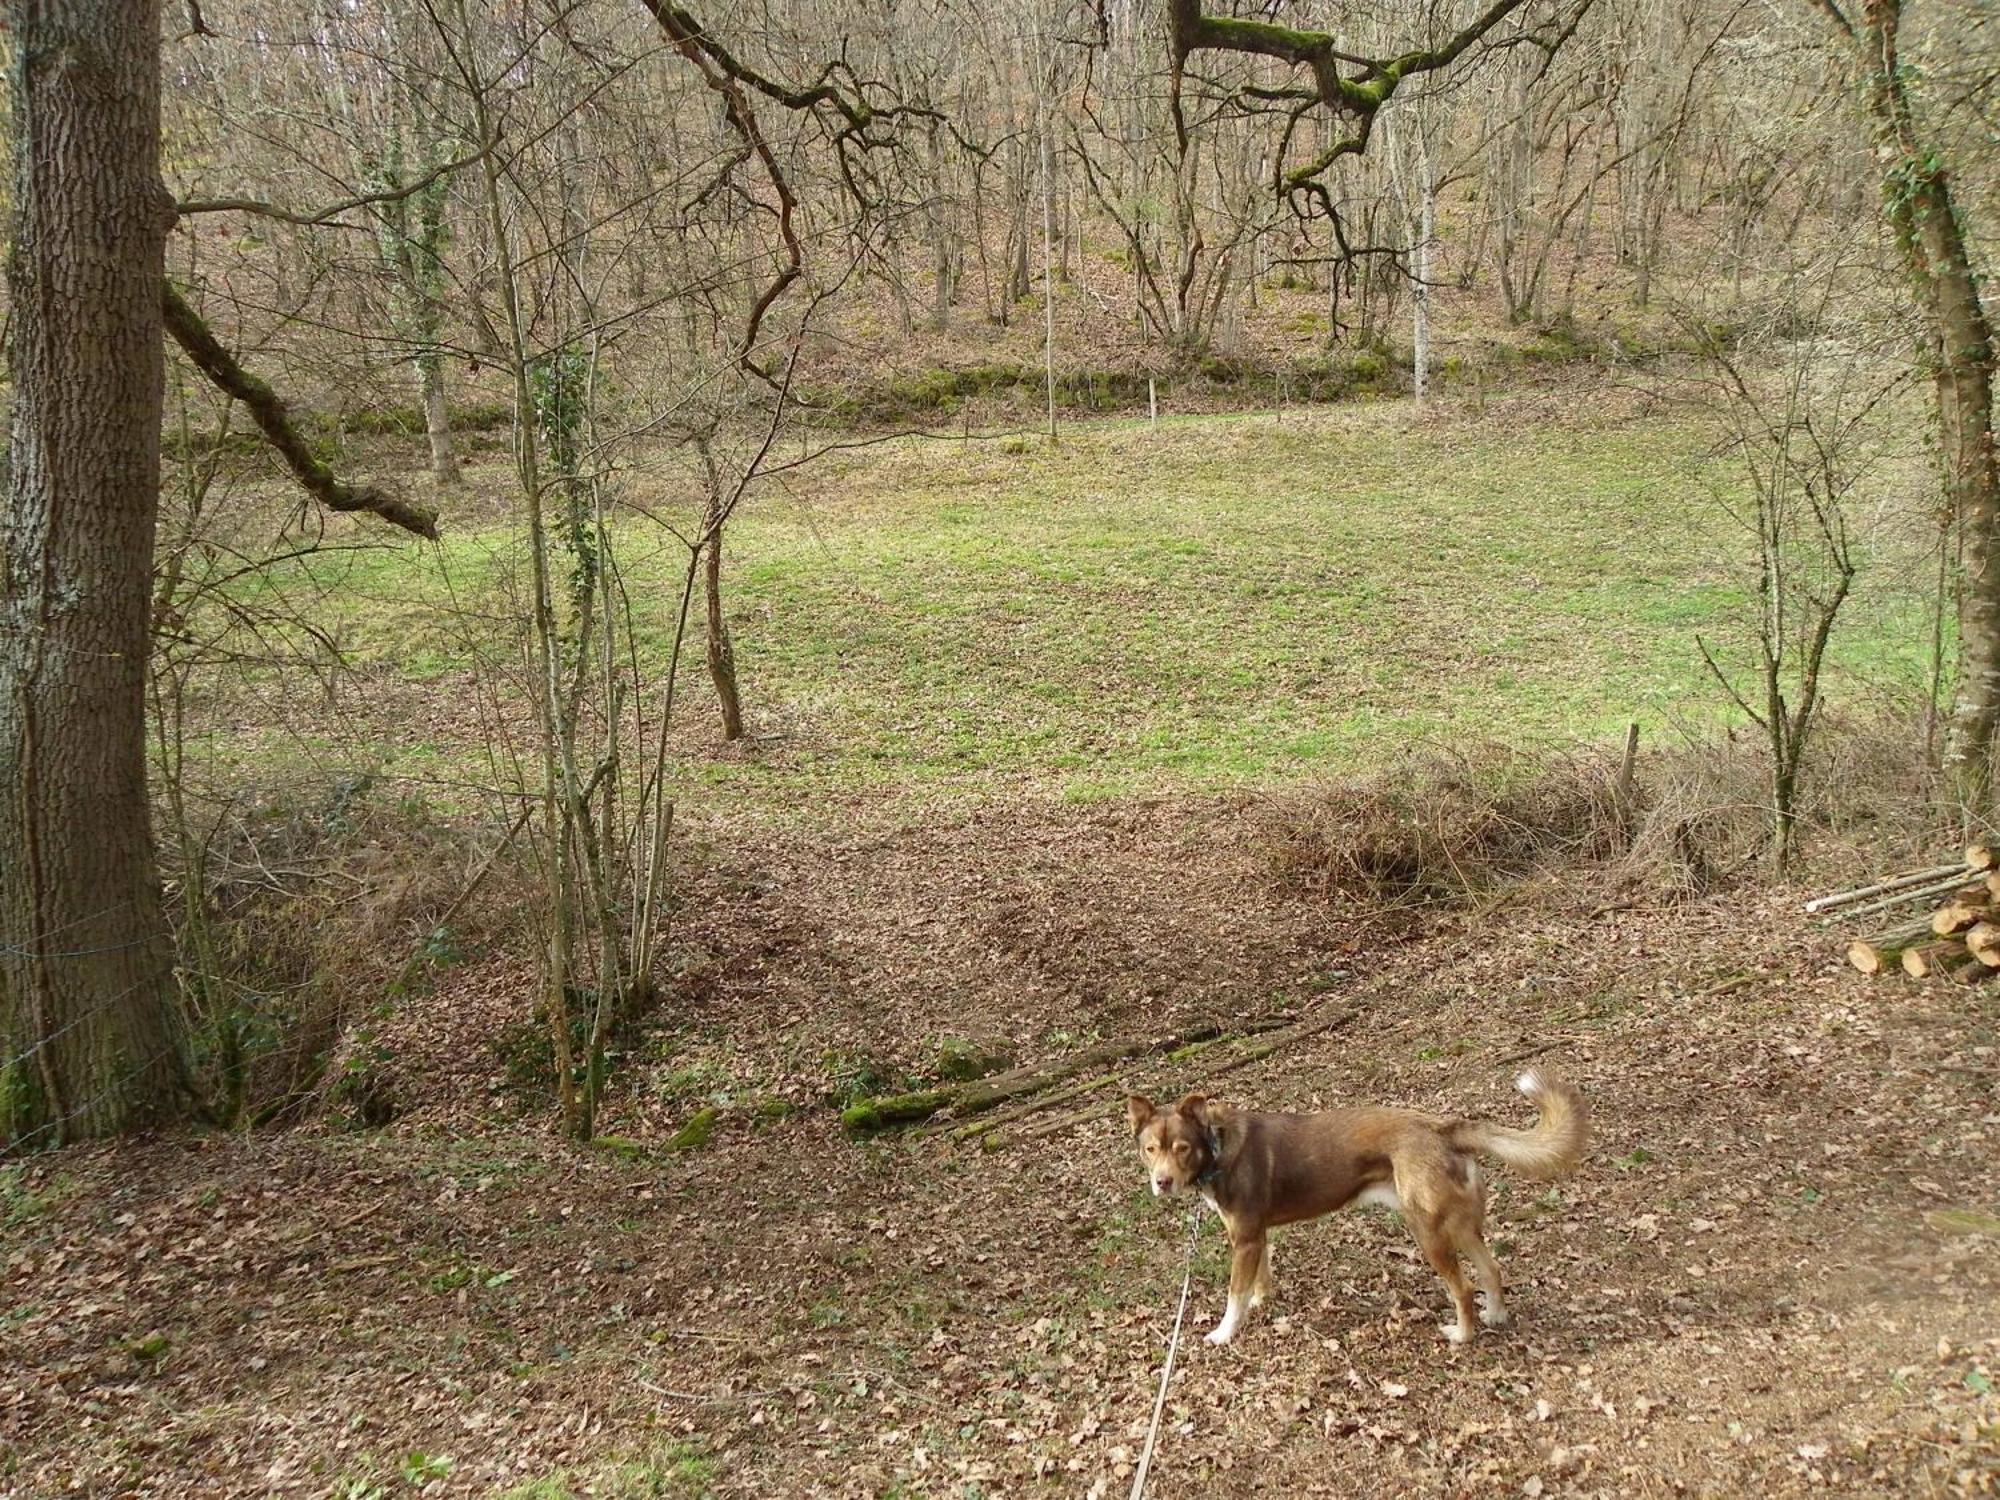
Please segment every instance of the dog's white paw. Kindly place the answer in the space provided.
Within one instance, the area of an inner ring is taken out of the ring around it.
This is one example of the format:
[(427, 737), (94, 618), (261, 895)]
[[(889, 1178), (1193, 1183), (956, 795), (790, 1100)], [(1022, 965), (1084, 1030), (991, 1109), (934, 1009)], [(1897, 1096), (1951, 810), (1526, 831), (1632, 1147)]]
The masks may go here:
[(1235, 1332), (1234, 1328), (1225, 1323), (1212, 1330), (1205, 1336), (1208, 1343), (1217, 1346), (1225, 1345), (1231, 1341)]
[(1463, 1344), (1470, 1341), (1471, 1335), (1467, 1330), (1456, 1323), (1446, 1323), (1440, 1325), (1441, 1332), (1447, 1341), (1454, 1344)]

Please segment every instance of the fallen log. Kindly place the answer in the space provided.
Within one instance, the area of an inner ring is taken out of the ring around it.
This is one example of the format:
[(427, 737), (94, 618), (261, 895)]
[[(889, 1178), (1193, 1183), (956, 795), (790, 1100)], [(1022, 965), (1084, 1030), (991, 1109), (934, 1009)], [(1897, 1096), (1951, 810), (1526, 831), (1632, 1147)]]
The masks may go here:
[(1973, 957), (1988, 968), (2000, 968), (2000, 922), (1982, 921), (1973, 925), (1964, 935), (1964, 946)]
[[(1073, 1054), (983, 1078), (900, 1094), (871, 1096), (854, 1101), (841, 1111), (841, 1123), (848, 1131), (863, 1135), (898, 1126), (916, 1124), (947, 1113), (954, 1119), (983, 1112), (1042, 1091), (1086, 1071), (1135, 1056), (1172, 1051), (1226, 1035), (1221, 1025), (1206, 1024), (1163, 1035), (1109, 1039)], [(1234, 1035), (1250, 1035), (1288, 1025), (1289, 1018), (1269, 1018), (1244, 1025)]]
[(1963, 887), (1966, 871), (1955, 869), (1946, 875), (1929, 883), (1899, 889), (1872, 901), (1833, 913), (1820, 913), (1829, 921), (1852, 921), (1897, 907), (1955, 891)]
[[(1046, 1093), (951, 1129), (948, 1134), (954, 1142), (971, 1139), (1027, 1117), (1073, 1101), (1093, 1092), (1117, 1084), (1123, 1075), (1112, 1071), (1051, 1093)], [(1237, 1038), (1228, 1036), (1216, 1036), (1181, 1047), (1168, 1054), (1166, 1061), (1176, 1063)]]
[[(1253, 1044), (1238, 1055), (1205, 1073), (1204, 1082), (1267, 1057), (1293, 1042), (1346, 1025), (1363, 1013), (1363, 1007), (1355, 1006), (1303, 1022)], [(1110, 1121), (1112, 1117), (1101, 1103), (1024, 1131), (992, 1131), (980, 1137), (980, 1145), (987, 1150), (999, 1150), (1010, 1146), (1041, 1140), (1093, 1121)]]
[(1994, 910), (1985, 883), (1960, 887), (1945, 904), (1934, 913), (1931, 919), (1931, 930), (1941, 937), (1962, 932), (1993, 915)]
[(1935, 933), (1930, 919), (1925, 919), (1868, 939), (1857, 938), (1848, 945), (1847, 954), (1850, 964), (1864, 974), (1878, 974), (1899, 962), (1903, 951), (1931, 941), (1940, 934)]
[(1978, 961), (1963, 942), (1953, 939), (1944, 939), (1906, 948), (1900, 956), (1901, 966), (1906, 974), (1916, 978), (1944, 977), (1968, 965), (1977, 965)]
[(1978, 871), (1990, 871), (2000, 865), (2000, 851), (1996, 851), (1994, 846), (1983, 843), (1977, 843), (1967, 847), (1964, 852), (1964, 864), (1967, 869)]

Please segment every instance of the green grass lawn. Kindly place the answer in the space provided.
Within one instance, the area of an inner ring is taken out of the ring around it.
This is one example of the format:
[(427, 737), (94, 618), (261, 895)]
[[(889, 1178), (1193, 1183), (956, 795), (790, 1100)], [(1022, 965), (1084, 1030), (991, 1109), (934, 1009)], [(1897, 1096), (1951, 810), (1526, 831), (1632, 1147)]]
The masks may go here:
[[(1723, 706), (1696, 653), (1696, 634), (1745, 661), (1749, 538), (1720, 512), (1711, 487), (1726, 482), (1696, 428), (1662, 422), (1528, 426), (1456, 416), (1414, 422), (1405, 403), (1296, 416), (1237, 416), (1072, 428), (1061, 443), (905, 441), (829, 458), (752, 501), (729, 533), (727, 598), (752, 730), (780, 734), (760, 757), (690, 760), (719, 793), (797, 802), (819, 790), (1036, 787), (1079, 798), (1150, 788), (1211, 788), (1366, 768), (1423, 739), (1525, 742), (1614, 736), (1631, 719), (1653, 727), (1714, 721)], [(448, 682), (483, 649), (505, 657), (504, 630), (452, 621), (453, 606), (503, 617), (523, 566), (512, 527), (450, 528), (442, 550), (409, 546), (300, 564), (352, 656), (414, 679)], [(1881, 536), (1848, 620), (1832, 691), (1836, 701), (1923, 679), (1926, 570), (1897, 566), (1903, 549)], [(636, 520), (620, 532), (643, 639), (661, 664), (678, 583), (676, 543)], [(714, 716), (697, 650), (689, 659), (689, 749), (706, 748)]]

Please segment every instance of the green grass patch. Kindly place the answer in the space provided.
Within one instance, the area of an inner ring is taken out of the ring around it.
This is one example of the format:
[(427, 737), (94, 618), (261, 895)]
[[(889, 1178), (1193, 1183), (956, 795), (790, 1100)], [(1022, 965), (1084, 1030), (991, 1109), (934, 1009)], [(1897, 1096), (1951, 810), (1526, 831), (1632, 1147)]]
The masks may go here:
[(721, 1461), (712, 1455), (705, 1441), (699, 1436), (667, 1445), (646, 1455), (585, 1468), (564, 1468), (500, 1492), (501, 1500), (582, 1500), (586, 1497), (598, 1497), (602, 1500), (640, 1500), (644, 1497), (693, 1497), (709, 1494), (721, 1471)]
[[(1215, 789), (1373, 768), (1424, 739), (1534, 741), (1615, 736), (1632, 719), (1655, 731), (1727, 717), (1694, 643), (1697, 632), (1726, 660), (1745, 661), (1754, 612), (1747, 540), (1715, 505), (1709, 435), (1688, 424), (1529, 426), (1467, 420), (1414, 423), (1397, 403), (1282, 420), (1266, 415), (1073, 426), (1056, 449), (1035, 441), (899, 442), (827, 459), (751, 502), (728, 534), (727, 606), (751, 725), (783, 731), (764, 754), (709, 760), (716, 734), (698, 650), (688, 660), (684, 775), (737, 806), (814, 816), (825, 791), (1008, 793), (1026, 784), (1075, 802), (1156, 790)], [(473, 780), (484, 769), (462, 673), (477, 666), (519, 674), (520, 644), (499, 621), (524, 618), (525, 557), (517, 527), (449, 531), (442, 547), (394, 546), (303, 561), (244, 588), (312, 590), (316, 617), (356, 661), (438, 694), (439, 712), (409, 753), (428, 775), (455, 763)], [(1835, 706), (1923, 679), (1923, 570), (1901, 566), (1922, 542), (1880, 531), (1863, 541), (1864, 573), (1827, 682)], [(619, 526), (643, 659), (662, 669), (676, 601), (678, 549), (656, 526)]]

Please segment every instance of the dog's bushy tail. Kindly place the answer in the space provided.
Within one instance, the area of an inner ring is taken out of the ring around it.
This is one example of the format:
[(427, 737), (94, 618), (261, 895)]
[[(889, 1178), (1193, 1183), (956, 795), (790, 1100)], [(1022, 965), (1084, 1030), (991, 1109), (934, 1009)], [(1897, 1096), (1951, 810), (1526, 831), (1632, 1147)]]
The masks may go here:
[(1587, 1108), (1580, 1092), (1572, 1086), (1529, 1070), (1516, 1079), (1516, 1088), (1536, 1105), (1540, 1117), (1533, 1129), (1524, 1131), (1480, 1121), (1457, 1121), (1447, 1130), (1452, 1145), (1483, 1154), (1529, 1179), (1546, 1180), (1564, 1176), (1572, 1172), (1588, 1148), (1589, 1132)]

